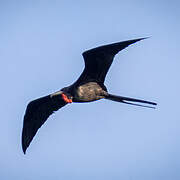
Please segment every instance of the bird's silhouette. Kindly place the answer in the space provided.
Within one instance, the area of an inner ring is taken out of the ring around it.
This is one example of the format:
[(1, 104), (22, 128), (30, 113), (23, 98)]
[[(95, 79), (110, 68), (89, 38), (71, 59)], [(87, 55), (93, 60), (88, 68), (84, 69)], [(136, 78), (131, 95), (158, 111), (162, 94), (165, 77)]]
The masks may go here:
[[(106, 99), (123, 103), (129, 104), (146, 107), (155, 108), (152, 106), (157, 104), (156, 103), (137, 99), (120, 96), (113, 95), (108, 92), (106, 86), (104, 85), (104, 81), (107, 73), (113, 61), (115, 55), (120, 51), (130, 45), (138, 41), (145, 39), (146, 38), (141, 38), (115, 43), (111, 44), (102, 46), (86, 51), (82, 54), (84, 58), (85, 66), (84, 70), (80, 76), (73, 84), (47, 96), (31, 101), (28, 105), (24, 117), (22, 136), (22, 147), (24, 154), (30, 144), (37, 131), (53, 112), (58, 110), (69, 103), (76, 102), (90, 102), (102, 99)], [(153, 105), (151, 106), (143, 105), (143, 103)]]

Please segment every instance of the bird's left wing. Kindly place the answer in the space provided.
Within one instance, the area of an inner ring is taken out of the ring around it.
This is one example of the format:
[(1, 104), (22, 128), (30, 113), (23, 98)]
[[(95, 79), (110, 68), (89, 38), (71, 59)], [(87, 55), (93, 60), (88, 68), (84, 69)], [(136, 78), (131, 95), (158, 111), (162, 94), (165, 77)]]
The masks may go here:
[(136, 39), (120, 42), (102, 46), (95, 48), (89, 50), (84, 52), (83, 54), (85, 65), (84, 71), (82, 73), (79, 78), (75, 83), (79, 85), (79, 84), (91, 81), (96, 81), (100, 83), (104, 83), (105, 78), (108, 71), (113, 61), (114, 57), (117, 53), (130, 45), (146, 38), (138, 38), (140, 39)]
[(61, 94), (57, 94), (59, 95), (53, 95), (55, 96), (50, 95), (40, 98), (30, 102), (27, 107), (24, 117), (23, 129), (22, 134), (22, 148), (24, 153), (25, 153), (33, 138), (37, 132), (39, 128), (43, 125), (50, 115), (55, 111), (56, 111), (67, 104), (62, 98)]

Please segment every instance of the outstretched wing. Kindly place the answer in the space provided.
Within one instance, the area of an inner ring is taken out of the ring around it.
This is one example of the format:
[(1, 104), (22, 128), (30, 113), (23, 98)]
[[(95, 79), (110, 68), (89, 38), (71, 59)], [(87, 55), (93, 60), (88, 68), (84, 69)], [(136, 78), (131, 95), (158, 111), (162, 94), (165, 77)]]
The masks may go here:
[(102, 46), (86, 51), (83, 54), (84, 60), (85, 62), (85, 66), (84, 70), (79, 78), (76, 82), (78, 84), (87, 82), (92, 81), (96, 81), (100, 83), (104, 83), (105, 78), (108, 71), (113, 61), (114, 56), (120, 51), (130, 45), (138, 41), (145, 39), (146, 38), (140, 38), (138, 39), (130, 40), (116, 43)]
[(27, 107), (24, 118), (23, 128), (22, 135), (22, 148), (24, 153), (25, 153), (33, 138), (38, 130), (42, 125), (54, 111), (56, 111), (67, 104), (64, 100), (63, 100), (61, 95), (57, 95), (53, 96), (49, 95), (44, 97), (43, 97), (30, 102)]

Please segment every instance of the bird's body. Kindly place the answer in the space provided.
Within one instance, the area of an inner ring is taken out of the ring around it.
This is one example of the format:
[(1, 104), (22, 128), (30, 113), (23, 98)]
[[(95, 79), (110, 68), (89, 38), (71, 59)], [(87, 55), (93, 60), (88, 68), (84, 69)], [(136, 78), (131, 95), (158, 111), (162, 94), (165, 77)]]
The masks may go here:
[(102, 99), (108, 99), (114, 101), (140, 106), (153, 108), (152, 106), (148, 106), (139, 104), (135, 104), (131, 102), (143, 103), (153, 105), (157, 104), (152, 102), (142, 100), (109, 94), (105, 85), (104, 86), (104, 81), (107, 73), (113, 61), (114, 57), (117, 53), (131, 44), (132, 44), (145, 38), (139, 38), (141, 39), (136, 39), (112, 44), (98, 47), (84, 52), (83, 55), (85, 62), (85, 67), (82, 73), (75, 83), (56, 92), (44, 97), (32, 101), (28, 104), (24, 118), (23, 130), (22, 135), (22, 144), (23, 152), (25, 153), (27, 148), (38, 130), (53, 112), (58, 110), (64, 106), (69, 103), (75, 102), (80, 103), (86, 102), (90, 102)]
[[(106, 89), (103, 89), (103, 87), (101, 87), (101, 85), (96, 82), (89, 82), (84, 84), (83, 84), (77, 87), (73, 93), (69, 95), (73, 96), (72, 97), (72, 101), (75, 102), (88, 102), (95, 101), (106, 97), (104, 96), (107, 95)], [(71, 86), (67, 88), (67, 89), (72, 87)]]

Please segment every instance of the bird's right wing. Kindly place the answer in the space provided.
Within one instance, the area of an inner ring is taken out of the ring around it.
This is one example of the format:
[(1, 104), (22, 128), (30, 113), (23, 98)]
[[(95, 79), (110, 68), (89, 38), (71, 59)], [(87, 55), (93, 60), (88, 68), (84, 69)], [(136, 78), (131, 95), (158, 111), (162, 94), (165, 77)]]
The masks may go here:
[(54, 111), (56, 111), (67, 104), (62, 98), (61, 94), (57, 95), (55, 95), (53, 96), (49, 95), (35, 100), (30, 102), (27, 107), (24, 117), (23, 127), (22, 136), (22, 148), (24, 153), (25, 153), (33, 138), (38, 130), (42, 125)]
[(84, 52), (83, 55), (85, 63), (85, 67), (84, 70), (79, 78), (75, 83), (79, 85), (79, 84), (88, 82), (89, 81), (96, 81), (100, 83), (104, 83), (105, 78), (108, 71), (113, 61), (114, 57), (118, 52), (132, 44), (137, 42), (138, 41), (145, 39), (146, 38), (138, 38), (140, 39), (136, 39), (120, 42), (102, 46), (95, 48), (89, 50)]

